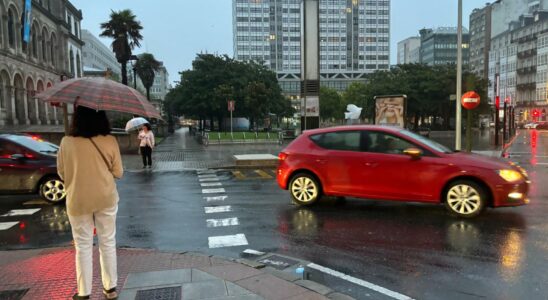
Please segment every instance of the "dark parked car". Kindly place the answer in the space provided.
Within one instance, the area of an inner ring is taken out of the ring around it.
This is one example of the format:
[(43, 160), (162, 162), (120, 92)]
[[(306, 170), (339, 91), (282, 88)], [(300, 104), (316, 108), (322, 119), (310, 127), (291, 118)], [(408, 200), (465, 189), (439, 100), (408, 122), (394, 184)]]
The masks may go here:
[(280, 187), (289, 191), (294, 201), (301, 205), (310, 205), (319, 200), (322, 195), (398, 201), (413, 201), (437, 204), (444, 204), (451, 213), (464, 217), (472, 217), (477, 215), (486, 207), (520, 206), (528, 203), (529, 180), (525, 171), (521, 168), (506, 161), (469, 153), (455, 152), (435, 142), (412, 132), (393, 127), (371, 126), (348, 126), (311, 130), (306, 131), (281, 152), (277, 175), (277, 180)]
[(39, 193), (41, 197), (50, 202), (60, 202), (66, 199), (66, 193), (64, 184), (57, 174), (56, 157), (59, 147), (56, 145), (33, 136), (13, 134), (0, 134), (0, 193), (5, 194), (28, 193)]

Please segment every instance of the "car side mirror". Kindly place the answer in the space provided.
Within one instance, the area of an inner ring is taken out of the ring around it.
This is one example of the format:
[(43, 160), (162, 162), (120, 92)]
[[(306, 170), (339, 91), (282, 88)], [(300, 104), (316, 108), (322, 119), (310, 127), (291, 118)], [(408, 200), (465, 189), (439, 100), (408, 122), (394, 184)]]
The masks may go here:
[(419, 149), (415, 148), (408, 148), (403, 151), (403, 154), (410, 156), (413, 159), (418, 159), (421, 157), (422, 153), (423, 152)]
[(16, 161), (20, 161), (20, 162), (24, 160), (25, 160), (26, 157), (24, 155), (20, 154), (14, 154), (10, 156), (11, 159)]

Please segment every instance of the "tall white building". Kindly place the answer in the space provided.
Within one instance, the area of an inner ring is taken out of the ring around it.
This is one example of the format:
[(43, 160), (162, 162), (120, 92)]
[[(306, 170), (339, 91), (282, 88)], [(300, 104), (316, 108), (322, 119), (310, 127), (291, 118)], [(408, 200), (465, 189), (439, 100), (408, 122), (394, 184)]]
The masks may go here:
[(120, 65), (117, 61), (113, 51), (105, 45), (96, 37), (89, 31), (84, 29), (82, 32), (82, 39), (85, 44), (82, 48), (83, 56), (83, 65), (85, 70), (104, 71), (110, 69), (117, 77), (121, 78), (121, 69)]
[(397, 64), (401, 64), (418, 63), (420, 62), (420, 50), (421, 42), (420, 37), (410, 37), (404, 40), (400, 41), (397, 45), (398, 49), (397, 50), (398, 55), (397, 60)]
[[(390, 0), (320, 0), (320, 64), (321, 84), (343, 91), (352, 81), (364, 81), (366, 74), (389, 69), (390, 11)], [(281, 87), (286, 94), (295, 95), (300, 94), (301, 46), (301, 0), (233, 0), (234, 55), (237, 60), (249, 60), (260, 61), (277, 73)]]

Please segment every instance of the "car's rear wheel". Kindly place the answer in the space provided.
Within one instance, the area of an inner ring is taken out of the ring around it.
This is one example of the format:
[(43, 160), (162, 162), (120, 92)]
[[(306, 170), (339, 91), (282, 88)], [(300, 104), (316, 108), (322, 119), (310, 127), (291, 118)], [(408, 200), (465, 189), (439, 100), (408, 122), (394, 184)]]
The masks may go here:
[(59, 177), (53, 176), (49, 176), (42, 181), (39, 187), (40, 194), (43, 199), (49, 202), (54, 203), (58, 203), (64, 201), (66, 198), (66, 191), (64, 183)]
[(289, 187), (290, 193), (295, 203), (302, 205), (311, 205), (315, 203), (320, 198), (321, 194), (321, 187), (319, 183), (315, 177), (309, 174), (305, 173), (299, 173), (292, 177)]
[(473, 181), (467, 180), (459, 180), (452, 183), (447, 189), (445, 195), (445, 206), (451, 213), (460, 217), (465, 217), (469, 218), (477, 216), (484, 209), (487, 199), (487, 194), (484, 187)]

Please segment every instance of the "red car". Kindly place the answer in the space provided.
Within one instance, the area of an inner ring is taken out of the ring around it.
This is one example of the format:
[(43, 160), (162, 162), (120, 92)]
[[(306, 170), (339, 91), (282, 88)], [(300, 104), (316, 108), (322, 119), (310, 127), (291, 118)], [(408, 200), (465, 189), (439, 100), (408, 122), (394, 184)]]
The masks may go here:
[(298, 205), (309, 205), (315, 203), (323, 195), (331, 196), (434, 203), (443, 203), (450, 212), (458, 216), (471, 217), (478, 215), (485, 207), (516, 206), (528, 203), (527, 195), (529, 187), (529, 183), (526, 172), (522, 168), (504, 160), (469, 153), (455, 152), (433, 141), (409, 131), (393, 127), (369, 126), (346, 126), (306, 131), (279, 154), (279, 164), (277, 172), (277, 182), (282, 189), (289, 189), (291, 196)]

